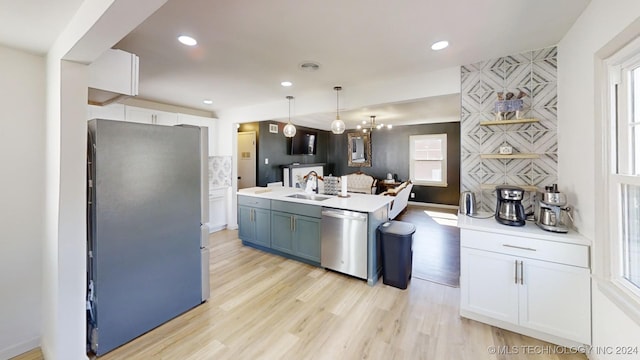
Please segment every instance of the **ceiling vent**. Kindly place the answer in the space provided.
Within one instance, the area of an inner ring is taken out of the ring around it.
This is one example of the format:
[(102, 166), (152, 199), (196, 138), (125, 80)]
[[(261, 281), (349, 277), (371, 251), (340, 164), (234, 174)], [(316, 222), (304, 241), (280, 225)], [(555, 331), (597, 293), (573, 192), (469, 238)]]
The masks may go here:
[(320, 66), (318, 63), (312, 62), (304, 62), (299, 65), (299, 66), (301, 70), (309, 72), (313, 72), (319, 70)]

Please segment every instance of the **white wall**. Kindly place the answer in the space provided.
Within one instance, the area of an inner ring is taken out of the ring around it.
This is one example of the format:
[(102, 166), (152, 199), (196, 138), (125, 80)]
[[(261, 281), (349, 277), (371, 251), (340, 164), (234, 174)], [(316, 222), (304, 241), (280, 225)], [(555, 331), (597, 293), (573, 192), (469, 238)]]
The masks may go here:
[(45, 63), (44, 58), (0, 46), (0, 108), (2, 112), (0, 118), (0, 221), (0, 305), (0, 359), (9, 358), (39, 345), (41, 330), (41, 286), (42, 282), (41, 249), (43, 233), (44, 211), (43, 207), (44, 185)]
[(85, 343), (86, 335), (85, 311), (86, 247), (86, 198), (86, 112), (88, 75), (87, 64), (98, 58), (100, 54), (118, 41), (167, 1), (165, 0), (141, 0), (134, 2), (123, 0), (85, 0), (74, 17), (57, 39), (47, 54), (46, 65), (46, 152), (45, 231), (43, 244), (43, 277), (42, 306), (43, 310), (42, 349), (45, 358), (67, 360), (86, 359)]
[[(594, 105), (599, 89), (595, 89), (595, 54), (634, 21), (640, 17), (640, 0), (592, 0), (590, 4), (559, 44), (558, 49), (558, 98), (559, 182), (560, 188), (569, 193), (571, 201), (575, 207), (577, 216), (576, 223), (581, 233), (592, 240), (592, 259), (599, 259), (603, 250), (603, 240), (597, 237), (596, 218), (596, 194), (601, 191), (594, 180), (597, 176), (596, 159), (599, 154), (583, 156), (594, 148), (596, 132), (596, 109)], [(593, 320), (593, 345), (602, 347), (619, 345), (636, 346), (640, 344), (640, 324), (634, 322), (620, 310), (600, 291), (596, 280), (592, 284), (593, 300), (592, 308)], [(602, 354), (590, 354), (591, 359), (628, 359), (633, 357)], [(592, 262), (596, 266), (595, 273), (602, 271), (597, 268), (599, 262)]]

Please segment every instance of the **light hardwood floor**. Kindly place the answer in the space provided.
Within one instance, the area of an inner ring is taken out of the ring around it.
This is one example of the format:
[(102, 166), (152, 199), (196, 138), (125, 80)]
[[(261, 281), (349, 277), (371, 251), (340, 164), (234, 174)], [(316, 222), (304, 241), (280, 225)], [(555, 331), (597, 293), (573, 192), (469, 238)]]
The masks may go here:
[[(379, 282), (372, 288), (363, 281), (242, 246), (235, 231), (224, 230), (212, 235), (211, 276), (212, 296), (209, 301), (100, 358), (105, 360), (120, 359), (382, 359), (536, 359), (587, 359), (583, 354), (549, 354), (554, 348), (550, 344), (459, 317), (459, 289), (413, 278), (407, 290), (400, 290)], [(509, 346), (510, 355), (498, 355), (490, 353), (491, 346)], [(39, 351), (36, 356), (17, 358), (30, 360), (41, 358)], [(526, 355), (524, 346), (533, 346)]]

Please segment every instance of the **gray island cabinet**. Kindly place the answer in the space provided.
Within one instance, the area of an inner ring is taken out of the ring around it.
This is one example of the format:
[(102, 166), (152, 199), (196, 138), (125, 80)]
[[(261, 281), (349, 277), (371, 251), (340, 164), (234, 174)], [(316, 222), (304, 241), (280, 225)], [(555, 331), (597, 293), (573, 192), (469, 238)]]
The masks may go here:
[(316, 264), (320, 263), (321, 207), (314, 205), (298, 204), (275, 200), (272, 200), (271, 223), (272, 221), (271, 234), (271, 248), (277, 250), (308, 260)]
[(239, 237), (244, 245), (316, 266), (321, 266), (322, 207), (362, 212), (366, 213), (368, 218), (367, 239), (367, 283), (374, 286), (380, 276), (381, 268), (379, 245), (376, 239), (376, 230), (379, 225), (388, 219), (388, 207), (392, 198), (365, 194), (353, 194), (348, 198), (341, 198), (327, 195), (328, 199), (322, 201), (293, 198), (288, 196), (301, 191), (299, 189), (285, 188), (272, 189), (262, 188), (252, 188), (238, 190), (238, 213)]
[(238, 212), (239, 238), (245, 242), (251, 243), (260, 246), (270, 246), (270, 233), (271, 225), (270, 210), (271, 200), (244, 196), (238, 196)]

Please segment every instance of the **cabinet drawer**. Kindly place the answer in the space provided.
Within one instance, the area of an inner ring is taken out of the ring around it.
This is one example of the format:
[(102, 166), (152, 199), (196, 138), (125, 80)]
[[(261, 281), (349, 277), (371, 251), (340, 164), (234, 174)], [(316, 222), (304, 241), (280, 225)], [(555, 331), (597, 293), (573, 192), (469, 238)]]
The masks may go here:
[(321, 218), (321, 206), (296, 203), (292, 202), (273, 200), (271, 206), (272, 210), (280, 211), (294, 214), (307, 216), (317, 218)]
[(262, 198), (247, 196), (238, 195), (238, 205), (242, 205), (260, 208), (266, 209), (270, 209), (271, 204), (271, 200)]
[(589, 247), (584, 245), (565, 243), (522, 237), (518, 237), (488, 232), (461, 229), (461, 247), (472, 248), (523, 257), (582, 267), (589, 268)]

